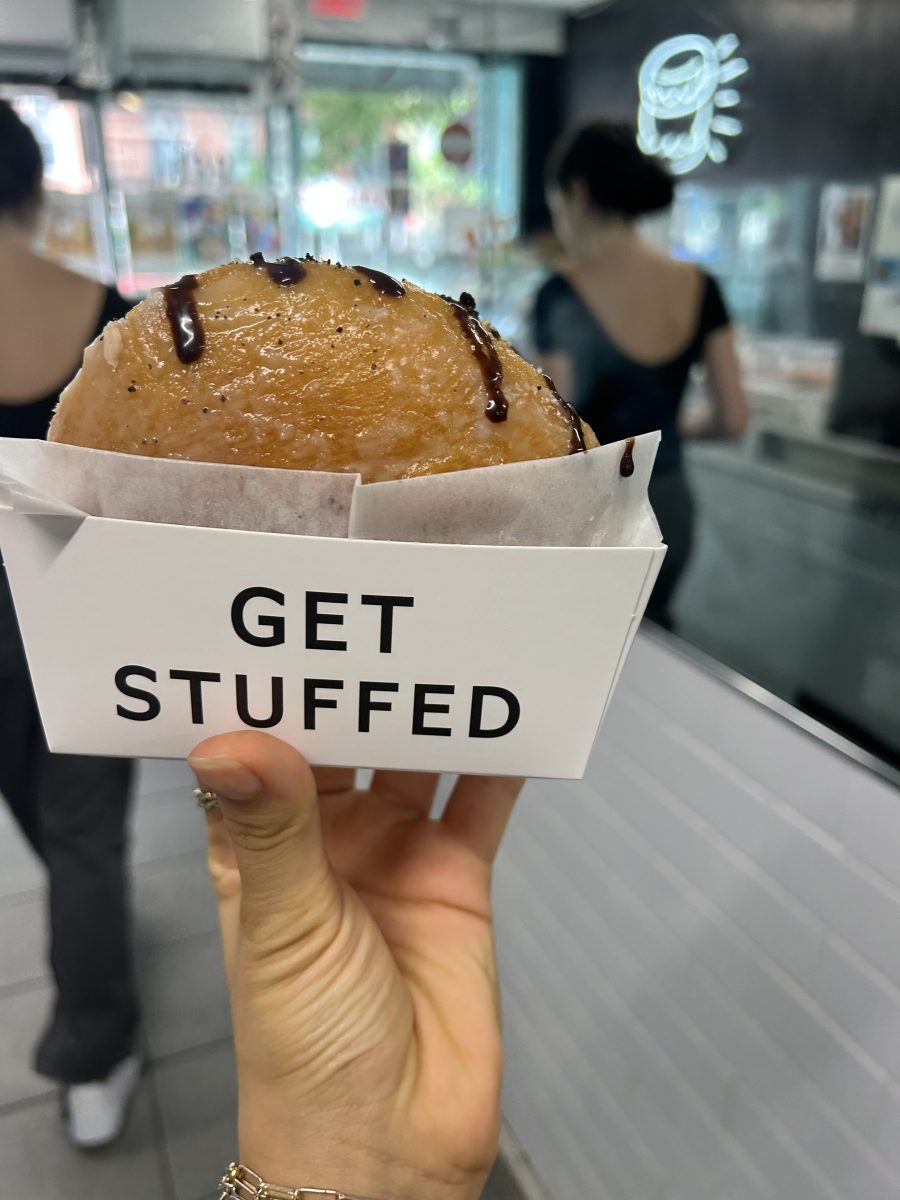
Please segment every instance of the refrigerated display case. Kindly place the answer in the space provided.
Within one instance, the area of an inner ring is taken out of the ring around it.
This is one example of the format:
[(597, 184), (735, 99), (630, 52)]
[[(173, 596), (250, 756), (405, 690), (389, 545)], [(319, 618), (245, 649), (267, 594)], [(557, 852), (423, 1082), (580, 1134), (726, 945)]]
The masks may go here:
[(678, 188), (670, 226), (670, 247), (674, 256), (700, 263), (713, 273), (724, 286), (734, 318), (747, 330), (805, 336), (811, 332), (811, 279), (809, 255), (812, 184), (804, 180), (791, 180), (780, 183), (709, 187), (685, 182)]
[(38, 239), (40, 247), (52, 258), (82, 273), (109, 282), (115, 275), (105, 201), (99, 135), (95, 108), (88, 100), (73, 98), (62, 98), (49, 88), (0, 85), (0, 95), (9, 101), (37, 138), (44, 160), (44, 209)]
[(273, 178), (267, 109), (247, 98), (209, 98), (186, 94), (128, 93), (102, 105), (102, 129), (109, 188), (110, 213), (120, 290), (138, 295), (183, 273), (207, 268), (231, 258), (240, 258), (257, 249), (271, 255), (284, 252), (287, 235)]

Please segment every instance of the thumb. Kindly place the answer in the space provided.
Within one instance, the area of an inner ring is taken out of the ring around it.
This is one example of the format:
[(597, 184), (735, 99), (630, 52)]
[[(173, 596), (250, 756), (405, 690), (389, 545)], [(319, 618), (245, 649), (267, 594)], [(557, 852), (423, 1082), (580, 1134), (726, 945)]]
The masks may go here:
[(248, 731), (211, 737), (195, 748), (188, 761), (203, 788), (215, 793), (233, 846), (241, 879), (241, 931), (262, 946), (283, 944), (288, 930), (290, 942), (331, 928), (341, 915), (341, 891), (324, 850), (315, 781), (308, 765), (297, 751), (269, 735)]

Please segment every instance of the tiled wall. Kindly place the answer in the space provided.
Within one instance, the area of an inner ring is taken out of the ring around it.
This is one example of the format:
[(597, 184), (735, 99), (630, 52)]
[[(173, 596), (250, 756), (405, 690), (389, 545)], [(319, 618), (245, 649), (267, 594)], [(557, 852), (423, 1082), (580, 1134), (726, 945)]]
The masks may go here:
[(497, 870), (496, 897), (508, 1048), (505, 1115), (555, 1199), (582, 1200), (888, 1200), (900, 1196), (900, 792), (689, 663), (662, 643), (642, 635), (634, 649), (583, 784), (530, 784)]

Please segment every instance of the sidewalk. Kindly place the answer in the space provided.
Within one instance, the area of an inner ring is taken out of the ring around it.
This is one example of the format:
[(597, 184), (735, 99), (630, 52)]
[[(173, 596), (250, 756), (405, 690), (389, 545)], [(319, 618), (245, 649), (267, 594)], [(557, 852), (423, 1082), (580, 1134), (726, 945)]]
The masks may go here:
[[(157, 762), (142, 764), (134, 825), (133, 848), (138, 970), (143, 1010), (146, 1069), (126, 1131), (115, 1147), (100, 1153), (81, 1155), (68, 1146), (60, 1125), (54, 1088), (29, 1070), (30, 1049), (46, 1017), (51, 996), (45, 959), (41, 874), (0, 803), (0, 1167), (4, 1195), (54, 1200), (91, 1196), (103, 1200), (209, 1200), (225, 1165), (235, 1156), (235, 1085), (226, 990), (220, 959), (214, 901), (204, 869), (205, 827), (191, 797), (192, 779), (183, 765)], [(503, 1171), (498, 1171), (483, 1200), (516, 1200)]]

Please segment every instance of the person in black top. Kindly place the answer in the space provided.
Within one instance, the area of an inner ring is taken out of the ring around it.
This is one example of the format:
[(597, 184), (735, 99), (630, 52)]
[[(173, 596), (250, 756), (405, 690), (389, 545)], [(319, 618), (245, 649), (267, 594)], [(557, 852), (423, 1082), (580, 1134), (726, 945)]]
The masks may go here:
[[(121, 1129), (139, 1070), (135, 1047), (138, 1018), (132, 967), (126, 852), (126, 824), (133, 765), (131, 761), (50, 754), (44, 739), (5, 573), (0, 570), (0, 789), (26, 838), (46, 866), (49, 882), (50, 959), (56, 986), (55, 1008), (35, 1053), (36, 1070), (62, 1083), (69, 1135), (80, 1146), (96, 1146), (111, 1140)], [(78, 369), (84, 348), (110, 319), (124, 316), (130, 305), (115, 291), (43, 259), (30, 248), (42, 198), (42, 160), (36, 139), (8, 104), (0, 100), (0, 378), (0, 437), (44, 438), (60, 391)]]
[[(667, 208), (673, 200), (673, 182), (662, 166), (639, 151), (634, 130), (623, 124), (595, 120), (560, 142), (547, 165), (547, 191), (555, 231), (568, 258), (537, 293), (533, 316), (533, 340), (543, 367), (604, 444), (659, 429), (662, 441), (650, 490), (651, 500), (669, 549), (648, 610), (650, 618), (671, 628), (670, 602), (691, 550), (694, 505), (682, 468), (682, 436), (740, 437), (746, 426), (746, 406), (731, 324), (718, 286), (711, 276), (654, 249), (636, 232), (636, 219)], [(712, 401), (712, 416), (688, 429), (680, 411), (691, 367), (698, 362), (705, 364)]]

